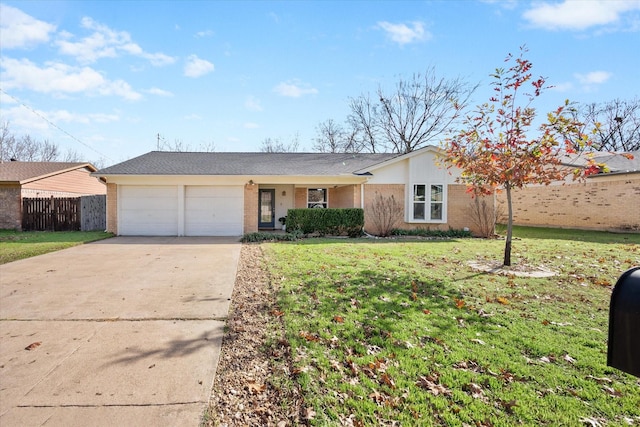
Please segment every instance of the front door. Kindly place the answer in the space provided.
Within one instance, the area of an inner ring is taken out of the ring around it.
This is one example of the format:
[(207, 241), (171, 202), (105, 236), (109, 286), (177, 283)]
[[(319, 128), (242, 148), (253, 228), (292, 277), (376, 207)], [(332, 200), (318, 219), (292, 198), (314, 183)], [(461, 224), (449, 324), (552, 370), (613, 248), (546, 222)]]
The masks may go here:
[(275, 228), (275, 189), (259, 189), (259, 221), (258, 228)]

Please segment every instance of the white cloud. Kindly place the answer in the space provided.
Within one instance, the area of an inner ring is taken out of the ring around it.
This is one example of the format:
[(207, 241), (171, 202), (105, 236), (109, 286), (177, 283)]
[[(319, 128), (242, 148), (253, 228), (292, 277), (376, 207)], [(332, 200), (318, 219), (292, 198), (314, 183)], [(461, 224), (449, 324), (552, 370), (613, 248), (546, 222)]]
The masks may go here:
[(584, 74), (575, 73), (575, 76), (581, 84), (588, 85), (602, 84), (608, 80), (612, 75), (612, 73), (604, 71), (595, 71)]
[(119, 121), (119, 116), (113, 114), (95, 113), (83, 114), (73, 113), (66, 110), (54, 110), (56, 111), (43, 112), (42, 114), (54, 123), (59, 123), (63, 122), (70, 123), (79, 123), (83, 124), (98, 123), (107, 123)]
[(34, 130), (43, 131), (50, 128), (49, 124), (43, 117), (53, 123), (77, 123), (84, 124), (116, 122), (120, 120), (120, 116), (116, 114), (92, 113), (85, 114), (75, 113), (65, 110), (53, 110), (49, 111), (35, 110), (36, 114), (31, 111), (19, 106), (3, 110), (3, 117), (7, 118), (13, 126), (20, 129), (24, 129), (28, 132), (33, 132)]
[(16, 8), (2, 4), (0, 4), (0, 28), (2, 48), (6, 49), (15, 48), (24, 48), (49, 41), (50, 34), (56, 30), (56, 26), (36, 19)]
[(432, 37), (431, 33), (424, 28), (424, 23), (417, 21), (411, 22), (411, 27), (405, 24), (396, 24), (384, 21), (382, 21), (377, 24), (378, 28), (382, 29), (392, 41), (402, 45), (410, 43), (428, 40)]
[(214, 32), (211, 30), (203, 30), (205, 31), (200, 31), (195, 34), (196, 39), (197, 38), (201, 38), (210, 37), (214, 35)]
[(481, 0), (481, 2), (498, 6), (503, 9), (512, 10), (516, 8), (517, 6), (517, 0)]
[(251, 96), (246, 99), (245, 104), (244, 104), (246, 109), (250, 111), (257, 111), (255, 112), (263, 111), (263, 108), (260, 102), (260, 100), (252, 96)]
[(640, 0), (619, 0), (615, 1), (605, 0), (594, 0), (590, 1), (578, 0), (565, 0), (560, 3), (534, 3), (533, 7), (524, 12), (523, 17), (534, 26), (549, 30), (584, 30), (591, 27), (618, 23), (625, 13), (636, 10), (640, 10)]
[(274, 92), (282, 96), (296, 98), (306, 95), (310, 95), (317, 94), (318, 90), (306, 84), (303, 84), (297, 80), (292, 81), (279, 83), (274, 89)]
[(550, 89), (554, 91), (561, 92), (565, 92), (569, 91), (573, 89), (573, 84), (570, 82), (566, 82), (562, 83), (554, 84)]
[(60, 33), (58, 38), (55, 43), (58, 46), (60, 53), (75, 57), (80, 63), (92, 63), (102, 58), (114, 58), (123, 53), (142, 58), (147, 60), (154, 66), (163, 66), (171, 64), (175, 62), (176, 58), (160, 53), (150, 53), (145, 51), (137, 44), (133, 42), (129, 33), (125, 31), (117, 31), (112, 29), (105, 25), (99, 23), (88, 17), (84, 17), (81, 21), (81, 26), (85, 29), (92, 31), (90, 35), (78, 41), (74, 41), (74, 36), (70, 33), (65, 31)]
[(246, 129), (256, 129), (260, 127), (257, 123), (249, 122), (247, 122), (243, 124), (243, 127)]
[(267, 16), (274, 22), (277, 24), (281, 23), (280, 22), (280, 19), (278, 15), (274, 12), (269, 12)]
[(134, 91), (129, 84), (121, 80), (111, 81), (107, 79), (100, 73), (89, 67), (73, 67), (66, 64), (55, 62), (49, 62), (43, 68), (26, 59), (18, 60), (6, 57), (1, 63), (2, 73), (2, 78), (5, 88), (27, 89), (42, 93), (65, 94), (85, 93), (89, 95), (118, 96), (128, 100), (138, 100), (142, 95)]
[(202, 118), (200, 115), (193, 113), (195, 114), (190, 114), (183, 117), (186, 120), (202, 120)]
[(175, 95), (171, 92), (159, 88), (153, 87), (152, 88), (147, 90), (146, 92), (153, 95), (165, 97), (172, 97)]
[(191, 55), (187, 58), (187, 62), (184, 68), (184, 76), (194, 78), (200, 77), (214, 71), (215, 68), (213, 63), (199, 58), (195, 55)]

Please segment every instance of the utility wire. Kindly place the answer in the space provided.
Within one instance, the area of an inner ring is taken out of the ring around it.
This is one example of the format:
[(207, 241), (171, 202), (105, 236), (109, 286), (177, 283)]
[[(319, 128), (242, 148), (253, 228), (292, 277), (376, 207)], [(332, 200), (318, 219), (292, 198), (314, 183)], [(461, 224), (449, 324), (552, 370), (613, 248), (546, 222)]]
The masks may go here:
[(18, 103), (23, 107), (30, 111), (42, 119), (50, 125), (57, 129), (75, 141), (87, 148), (93, 151), (102, 157), (108, 160), (115, 161), (89, 145), (85, 143), (62, 128), (37, 111), (14, 96), (8, 93), (0, 87), (0, 92), (8, 96)]

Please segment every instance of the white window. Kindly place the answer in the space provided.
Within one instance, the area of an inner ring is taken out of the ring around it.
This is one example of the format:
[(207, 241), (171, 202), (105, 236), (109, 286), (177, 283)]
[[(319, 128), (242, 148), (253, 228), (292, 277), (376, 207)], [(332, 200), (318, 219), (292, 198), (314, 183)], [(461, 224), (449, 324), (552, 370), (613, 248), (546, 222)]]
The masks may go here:
[(327, 188), (322, 188), (320, 189), (308, 189), (308, 197), (307, 208), (327, 208)]
[(411, 209), (412, 221), (428, 221), (441, 222), (445, 220), (444, 211), (444, 185), (438, 184), (433, 184), (429, 185), (423, 184), (415, 184), (413, 187), (413, 195)]

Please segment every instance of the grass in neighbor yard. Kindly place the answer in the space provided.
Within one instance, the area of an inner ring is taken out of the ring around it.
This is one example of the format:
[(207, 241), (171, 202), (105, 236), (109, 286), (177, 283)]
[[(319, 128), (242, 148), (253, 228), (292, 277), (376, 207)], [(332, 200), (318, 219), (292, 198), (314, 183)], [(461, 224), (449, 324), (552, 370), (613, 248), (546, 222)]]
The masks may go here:
[(47, 253), (90, 242), (105, 239), (113, 236), (113, 234), (99, 231), (75, 232), (46, 232), (42, 231), (26, 232), (22, 232), (11, 230), (0, 230), (0, 264), (2, 264)]
[(309, 239), (295, 243), (264, 243), (265, 265), (279, 294), (278, 316), (282, 316), (294, 361), (293, 370), (305, 396), (306, 414), (312, 425), (495, 426), (605, 426), (640, 425), (640, 380), (606, 365), (609, 303), (612, 288), (621, 273), (640, 262), (640, 235), (519, 228), (515, 229), (512, 258), (514, 265), (543, 266), (559, 273), (555, 277), (531, 278), (478, 273), (468, 266), (469, 261), (501, 260), (505, 240), (462, 239), (421, 241)]

